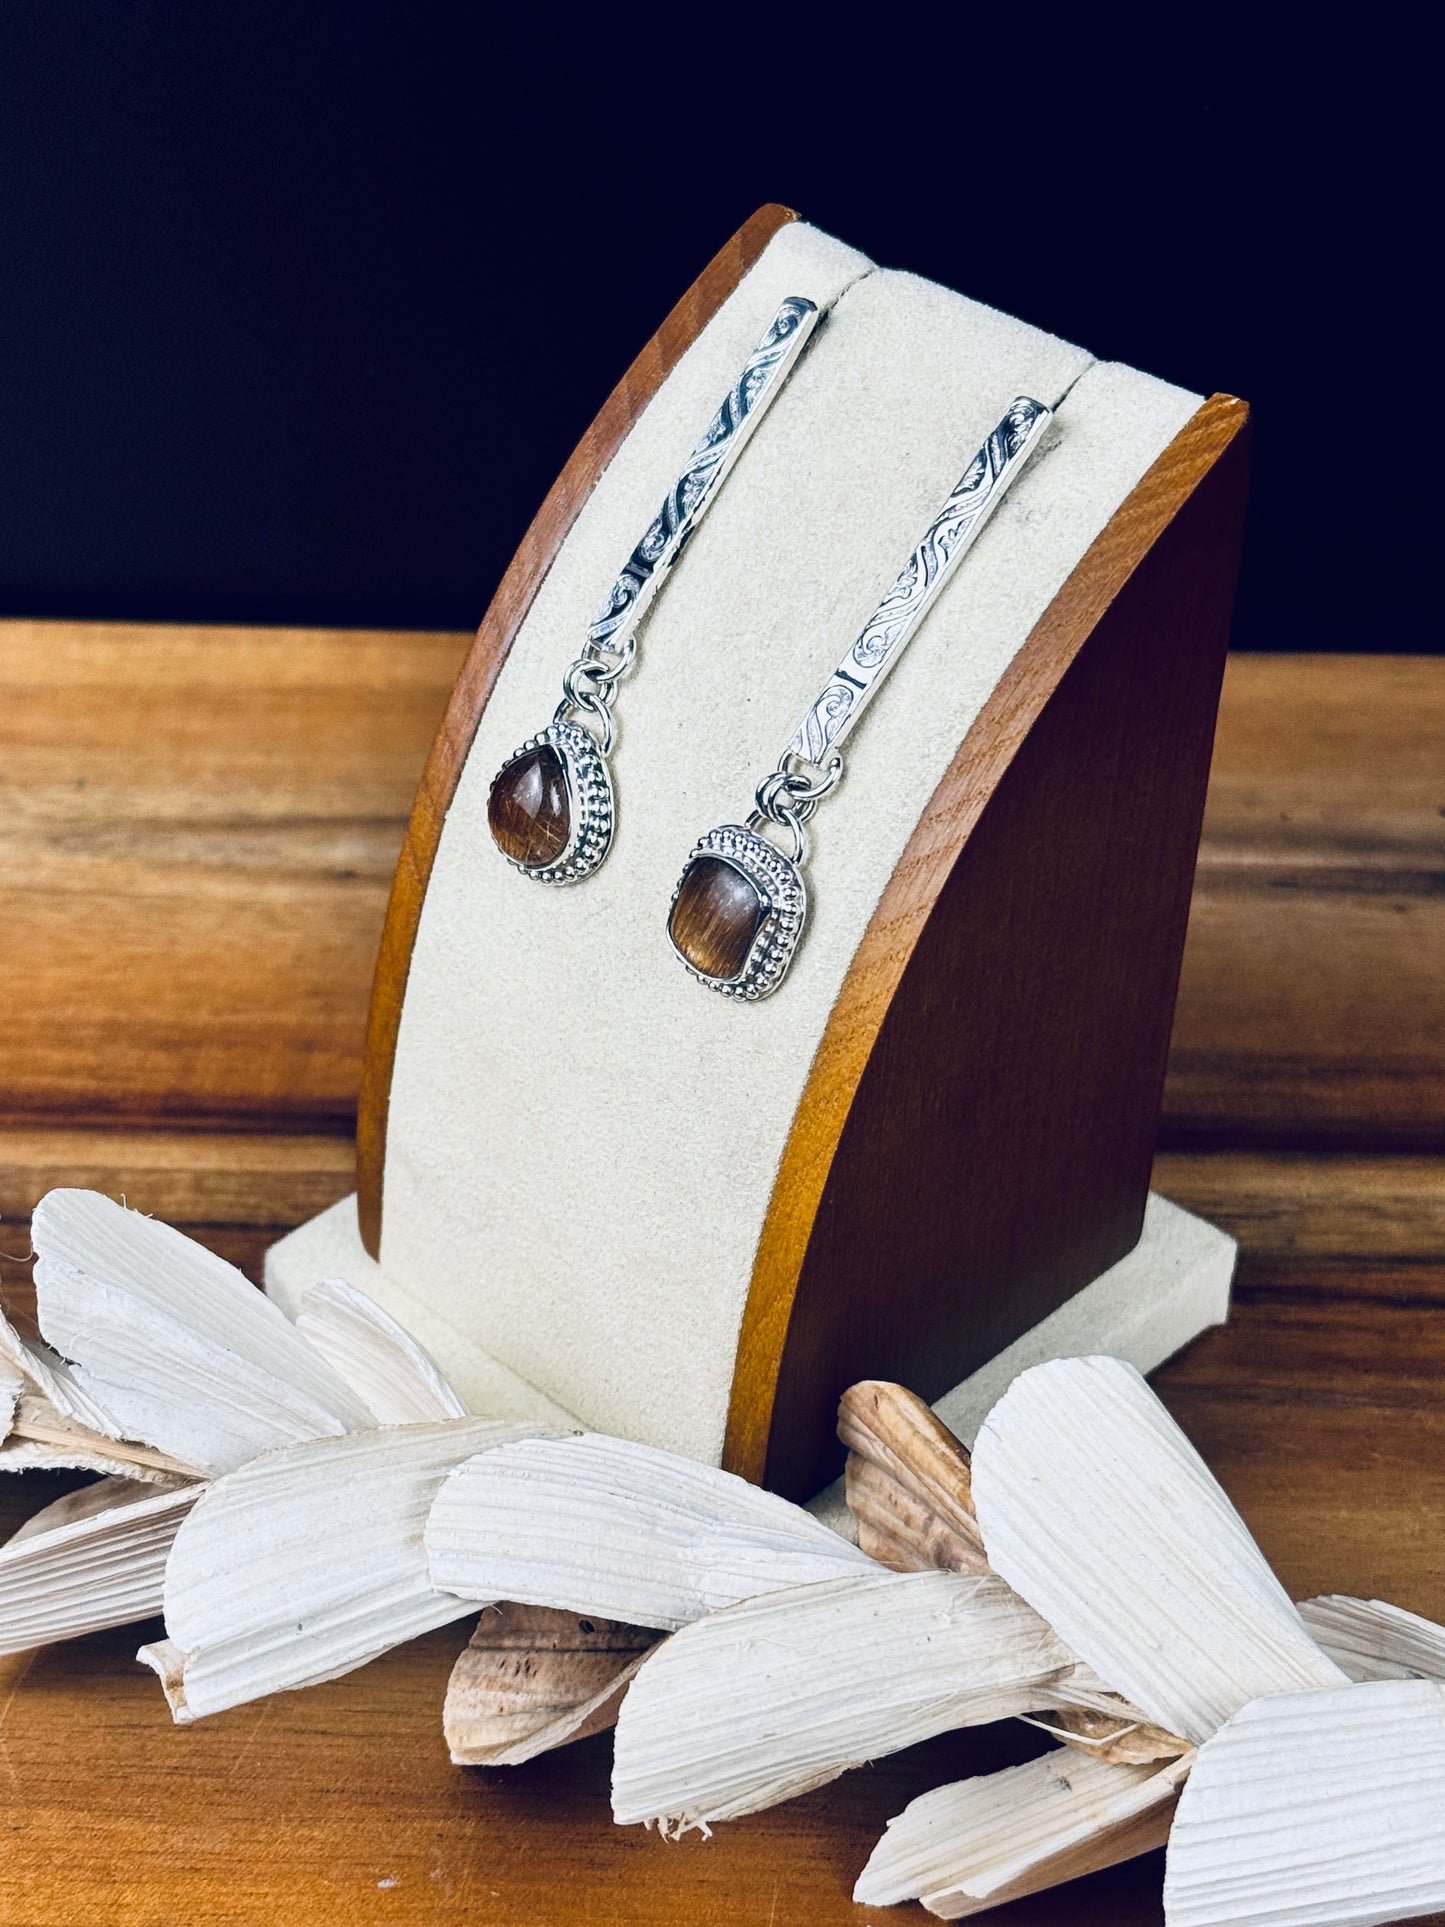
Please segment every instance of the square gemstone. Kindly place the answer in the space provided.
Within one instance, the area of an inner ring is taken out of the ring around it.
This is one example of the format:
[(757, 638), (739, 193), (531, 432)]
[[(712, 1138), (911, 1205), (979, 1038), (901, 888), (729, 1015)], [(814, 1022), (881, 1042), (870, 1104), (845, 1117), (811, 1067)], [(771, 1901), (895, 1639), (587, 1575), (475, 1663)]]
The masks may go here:
[(727, 982), (742, 975), (770, 907), (755, 884), (741, 869), (717, 855), (703, 854), (692, 859), (684, 873), (667, 925), (672, 942), (684, 959), (702, 975)]

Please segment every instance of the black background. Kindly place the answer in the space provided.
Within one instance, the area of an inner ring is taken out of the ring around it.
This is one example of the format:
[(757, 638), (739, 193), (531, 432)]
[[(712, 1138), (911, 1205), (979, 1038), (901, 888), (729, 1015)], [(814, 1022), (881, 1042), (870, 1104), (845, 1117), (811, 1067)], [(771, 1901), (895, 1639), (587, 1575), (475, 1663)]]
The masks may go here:
[(1420, 49), (1380, 28), (1339, 42), (1321, 13), (1299, 45), (1267, 49), (1258, 16), (1171, 18), (1170, 42), (1071, 37), (1042, 18), (1015, 43), (987, 42), (976, 11), (873, 7), (864, 13), (534, 11), (508, 27), (478, 8), (0, 0), (0, 614), (472, 628), (547, 485), (620, 372), (714, 249), (760, 202), (779, 199), (884, 263), (917, 271), (1188, 388), (1238, 392), (1256, 406), (1256, 481), (1236, 647), (1432, 650), (1435, 505), (1426, 498), (1434, 429), (1426, 330), (1434, 328)]

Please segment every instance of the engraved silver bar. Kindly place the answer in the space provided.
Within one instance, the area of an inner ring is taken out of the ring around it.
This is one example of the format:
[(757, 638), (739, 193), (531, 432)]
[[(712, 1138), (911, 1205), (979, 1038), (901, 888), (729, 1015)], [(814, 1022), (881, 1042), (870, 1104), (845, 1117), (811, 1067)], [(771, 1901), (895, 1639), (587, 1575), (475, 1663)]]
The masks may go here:
[(735, 462), (815, 330), (821, 315), (817, 304), (803, 296), (786, 297), (690, 457), (686, 468), (665, 498), (658, 513), (624, 565), (608, 597), (589, 628), (587, 650), (630, 656), (634, 632), (723, 480)]
[(820, 767), (848, 736), (940, 591), (1027, 460), (1052, 417), (1052, 410), (1027, 396), (1017, 396), (971, 462), (888, 593), (814, 701), (788, 744), (781, 764), (791, 756)]

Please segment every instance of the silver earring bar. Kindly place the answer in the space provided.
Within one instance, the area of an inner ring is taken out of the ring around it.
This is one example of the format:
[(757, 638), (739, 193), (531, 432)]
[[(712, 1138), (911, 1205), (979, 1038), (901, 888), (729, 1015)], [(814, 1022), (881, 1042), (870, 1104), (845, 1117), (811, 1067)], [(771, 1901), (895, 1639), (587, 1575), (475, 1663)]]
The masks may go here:
[(612, 842), (617, 808), (608, 758), (616, 736), (612, 710), (618, 683), (636, 656), (638, 627), (718, 490), (802, 353), (821, 316), (817, 303), (792, 295), (783, 302), (645, 533), (632, 551), (588, 631), (582, 651), (563, 677), (563, 698), (550, 724), (520, 747), (497, 774), (489, 793), (488, 818), (494, 841), (517, 870), (539, 881), (561, 885), (585, 878), (603, 863)]
[[(805, 825), (845, 774), (840, 750), (939, 594), (1039, 442), (1053, 411), (1022, 395), (1015, 399), (966, 470), (882, 602), (824, 685), (756, 794), (756, 807), (743, 824), (724, 825), (702, 836), (691, 851), (673, 898), (667, 930), (675, 954), (701, 983), (730, 997), (755, 1001), (777, 990), (801, 941), (808, 913), (808, 894), (802, 871), (807, 853)], [(785, 850), (773, 838), (778, 832), (788, 841)]]

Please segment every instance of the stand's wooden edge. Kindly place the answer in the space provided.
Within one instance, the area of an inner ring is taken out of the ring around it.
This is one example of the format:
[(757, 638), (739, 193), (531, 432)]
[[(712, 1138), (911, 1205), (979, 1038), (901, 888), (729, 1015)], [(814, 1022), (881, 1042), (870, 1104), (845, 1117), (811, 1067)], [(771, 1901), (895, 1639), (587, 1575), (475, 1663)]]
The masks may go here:
[(775, 1397), (797, 1290), (811, 1234), (838, 1145), (873, 1046), (920, 935), (952, 869), (1006, 770), (1065, 673), (1116, 597), (1167, 528), (1247, 425), (1248, 408), (1235, 398), (1217, 394), (1204, 403), (1144, 476), (1086, 552), (1031, 633), (973, 725), (915, 829), (857, 951), (820, 1044), (783, 1153), (758, 1248), (739, 1336), (722, 1460), (727, 1469), (760, 1483), (765, 1473)]
[(778, 231), (798, 217), (792, 209), (770, 203), (756, 211), (712, 259), (622, 377), (554, 483), (503, 577), (456, 683), (422, 777), (393, 881), (373, 981), (360, 1092), (357, 1143), (358, 1212), (363, 1243), (373, 1257), (379, 1257), (389, 1102), (401, 1012), (422, 905), (447, 814), (480, 719), (514, 639), (552, 563), (587, 498), (632, 427), (674, 367), (755, 264)]

